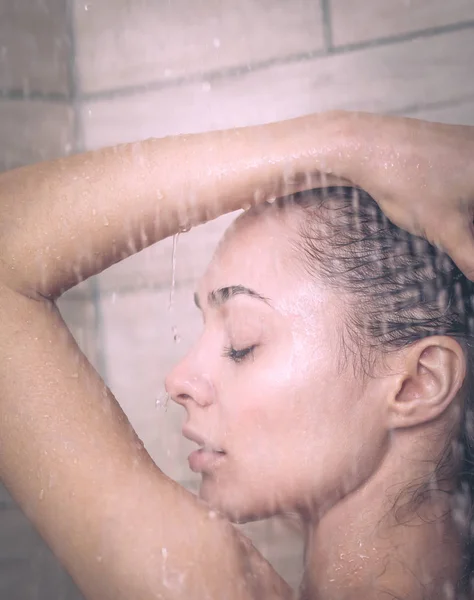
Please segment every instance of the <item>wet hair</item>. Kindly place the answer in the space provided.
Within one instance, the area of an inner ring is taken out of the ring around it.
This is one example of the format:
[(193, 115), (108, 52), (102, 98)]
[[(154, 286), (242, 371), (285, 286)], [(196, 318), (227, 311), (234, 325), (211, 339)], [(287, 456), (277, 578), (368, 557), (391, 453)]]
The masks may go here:
[[(399, 228), (389, 221), (372, 198), (362, 190), (349, 187), (332, 187), (294, 194), (288, 200), (305, 210), (299, 223), (298, 252), (310, 274), (320, 278), (344, 294), (348, 302), (348, 315), (345, 320), (342, 335), (344, 361), (370, 376), (375, 360), (385, 353), (402, 348), (428, 336), (445, 335), (457, 339), (464, 350), (469, 372), (465, 383), (466, 395), (463, 405), (460, 432), (447, 443), (446, 450), (434, 466), (434, 478), (442, 487), (442, 481), (451, 479), (453, 461), (460, 466), (457, 475), (457, 489), (452, 498), (453, 511), (463, 515), (458, 521), (466, 541), (463, 577), (459, 587), (465, 590), (474, 570), (474, 524), (472, 510), (474, 503), (474, 390), (469, 381), (474, 365), (474, 284), (466, 278), (447, 255), (426, 241)], [(412, 500), (420, 503), (434, 482), (417, 483)]]

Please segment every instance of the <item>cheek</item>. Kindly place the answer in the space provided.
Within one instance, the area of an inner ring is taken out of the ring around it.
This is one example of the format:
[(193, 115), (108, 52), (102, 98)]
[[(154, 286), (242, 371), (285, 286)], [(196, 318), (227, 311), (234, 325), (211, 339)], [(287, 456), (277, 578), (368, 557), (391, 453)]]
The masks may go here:
[(299, 335), (293, 330), (290, 340), (272, 346), (250, 363), (235, 370), (236, 375), (230, 387), (232, 393), (222, 405), (223, 419), (228, 433), (230, 446), (235, 450), (235, 458), (240, 467), (253, 473), (272, 473), (280, 482), (286, 480), (290, 474), (302, 481), (325, 487), (334, 485), (333, 476), (345, 477), (345, 471), (352, 469), (354, 452), (357, 453), (360, 442), (363, 407), (360, 401), (363, 394), (363, 384), (355, 378), (350, 368), (340, 373), (339, 367), (337, 341), (333, 331), (316, 330), (311, 338), (304, 329)]
[(234, 375), (228, 384), (221, 407), (224, 423), (233, 443), (246, 446), (256, 452), (287, 453), (303, 444), (314, 444), (314, 436), (325, 422), (339, 418), (336, 399), (345, 396), (340, 387), (331, 352), (320, 344), (316, 347), (313, 339), (308, 342), (308, 336), (299, 336), (293, 333), (290, 340), (269, 346), (251, 362), (234, 368)]

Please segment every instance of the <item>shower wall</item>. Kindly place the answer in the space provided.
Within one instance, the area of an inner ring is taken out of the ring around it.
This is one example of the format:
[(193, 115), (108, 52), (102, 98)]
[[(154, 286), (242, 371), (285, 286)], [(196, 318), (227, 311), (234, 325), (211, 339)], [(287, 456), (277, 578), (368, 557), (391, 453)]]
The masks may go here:
[[(268, 122), (331, 108), (359, 109), (474, 125), (474, 3), (470, 0), (295, 0), (133, 0), (0, 0), (0, 170), (82, 150), (149, 137)], [(61, 309), (77, 340), (111, 388), (161, 469), (193, 490), (197, 482), (187, 468), (186, 457), (191, 447), (180, 436), (181, 411), (170, 405), (167, 411), (155, 407), (166, 371), (182, 356), (200, 330), (200, 319), (191, 302), (194, 286), (231, 215), (182, 235), (178, 240), (174, 297), (169, 310), (172, 273), (171, 240), (167, 240), (111, 268), (66, 294), (60, 301)], [(0, 598), (77, 598), (73, 586), (6, 493), (0, 491)], [(302, 548), (296, 535), (276, 519), (245, 527), (256, 543), (293, 585), (299, 578)]]

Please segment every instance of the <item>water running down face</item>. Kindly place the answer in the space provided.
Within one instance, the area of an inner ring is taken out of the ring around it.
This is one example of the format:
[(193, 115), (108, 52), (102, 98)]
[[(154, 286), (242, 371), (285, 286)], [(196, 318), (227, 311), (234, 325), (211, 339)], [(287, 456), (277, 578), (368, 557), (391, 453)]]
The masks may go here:
[(310, 277), (295, 252), (300, 214), (273, 205), (244, 214), (227, 232), (197, 290), (196, 300), (205, 321), (202, 335), (188, 354), (171, 372), (166, 381), (168, 393), (187, 410), (184, 434), (204, 448), (190, 458), (191, 468), (203, 474), (200, 495), (229, 518), (242, 521), (265, 517), (281, 512), (310, 512), (332, 504), (373, 476), (385, 452), (389, 433), (383, 403), (379, 401), (391, 383), (390, 378), (366, 378), (343, 365), (341, 334), (347, 311), (344, 299), (320, 279)]

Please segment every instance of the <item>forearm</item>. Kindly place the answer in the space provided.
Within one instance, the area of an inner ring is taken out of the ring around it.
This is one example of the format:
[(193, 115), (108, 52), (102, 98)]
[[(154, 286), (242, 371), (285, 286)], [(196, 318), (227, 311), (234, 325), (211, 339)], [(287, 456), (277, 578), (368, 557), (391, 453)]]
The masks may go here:
[[(310, 186), (310, 180), (297, 176), (318, 170), (325, 140), (330, 140), (329, 130), (337, 130), (330, 115), (317, 115), (262, 127), (257, 127), (145, 141), (92, 152), (8, 172), (0, 176), (0, 235), (1, 279), (12, 287), (27, 293), (53, 297), (129, 255), (178, 231), (266, 198)], [(286, 181), (286, 174), (300, 182), (292, 185)], [(314, 150), (320, 129), (319, 151)]]

